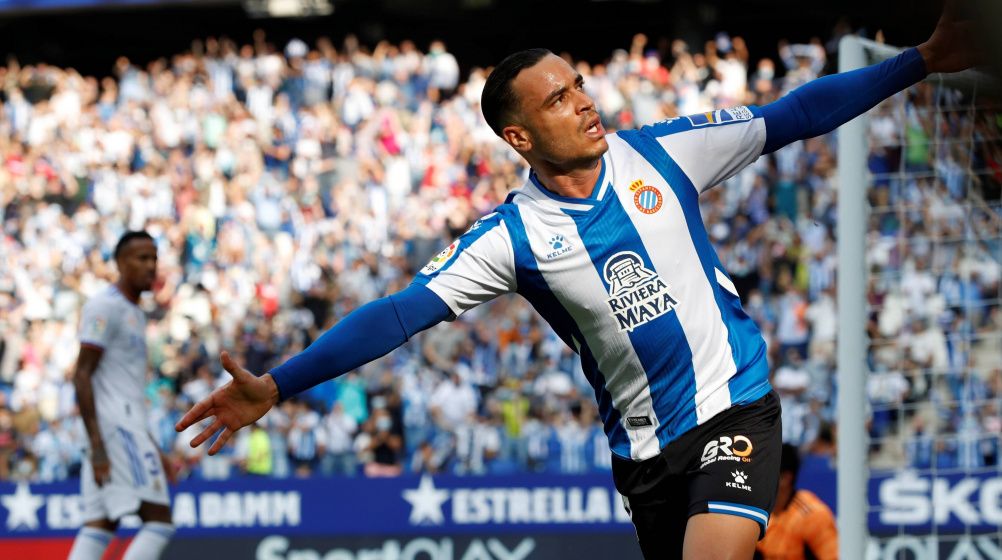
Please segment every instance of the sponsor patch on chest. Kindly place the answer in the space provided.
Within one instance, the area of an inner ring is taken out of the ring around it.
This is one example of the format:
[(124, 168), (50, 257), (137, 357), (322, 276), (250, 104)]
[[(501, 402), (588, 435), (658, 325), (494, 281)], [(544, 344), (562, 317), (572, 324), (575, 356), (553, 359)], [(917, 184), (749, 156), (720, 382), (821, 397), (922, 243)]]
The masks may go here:
[(609, 258), (604, 265), (604, 274), (610, 297), (606, 300), (611, 316), (616, 320), (619, 331), (631, 332), (636, 328), (653, 320), (671, 311), (678, 305), (678, 301), (671, 294), (667, 283), (653, 270), (646, 267), (640, 256), (631, 251), (622, 251)]

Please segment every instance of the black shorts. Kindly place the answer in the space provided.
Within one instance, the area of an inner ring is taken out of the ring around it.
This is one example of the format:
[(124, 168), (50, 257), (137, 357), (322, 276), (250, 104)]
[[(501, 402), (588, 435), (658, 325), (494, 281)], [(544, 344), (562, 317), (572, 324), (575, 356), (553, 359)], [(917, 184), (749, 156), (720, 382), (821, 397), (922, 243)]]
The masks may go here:
[(748, 518), (760, 523), (760, 538), (764, 535), (770, 513), (774, 505), (778, 483), (782, 443), (779, 397), (772, 391), (753, 403), (728, 409), (667, 445), (658, 456), (642, 462), (631, 461), (613, 456), (613, 478), (636, 528), (642, 551), (647, 559), (680, 558), (688, 518), (699, 513), (724, 513)]

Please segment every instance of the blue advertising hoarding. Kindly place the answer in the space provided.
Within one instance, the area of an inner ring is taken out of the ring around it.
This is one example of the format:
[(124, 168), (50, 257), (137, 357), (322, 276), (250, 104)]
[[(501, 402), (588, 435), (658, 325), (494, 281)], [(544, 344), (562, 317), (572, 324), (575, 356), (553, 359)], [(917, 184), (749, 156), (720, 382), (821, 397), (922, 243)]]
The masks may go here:
[[(172, 489), (173, 519), (181, 536), (228, 536), (269, 534), (342, 536), (361, 535), (427, 535), (633, 532), (629, 518), (607, 475), (539, 476), (498, 477), (443, 477), (271, 479), (244, 477), (220, 481), (187, 481)], [(81, 521), (82, 507), (76, 483), (37, 485), (0, 483), (0, 525), (12, 536), (72, 536)]]
[[(544, 475), (469, 477), (443, 476), (438, 477), (277, 479), (244, 477), (218, 481), (186, 481), (172, 489), (173, 514), (178, 533), (166, 558), (237, 557), (264, 560), (435, 559), (447, 560), (494, 559), (583, 559), (609, 557), (600, 550), (619, 550), (623, 559), (640, 559), (633, 528), (607, 473), (576, 476)], [(905, 471), (871, 478), (869, 526), (873, 538), (868, 556), (875, 559), (969, 558), (1002, 558), (1002, 476), (998, 472), (933, 477)], [(82, 508), (76, 481), (53, 484), (0, 483), (0, 557), (63, 558), (81, 522)], [(834, 472), (805, 472), (800, 483), (827, 499), (834, 499)], [(135, 527), (137, 520), (129, 518), (124, 525)]]
[(871, 477), (868, 491), (870, 506), (868, 525), (872, 534), (924, 534), (997, 533), (1002, 525), (1002, 472), (983, 472), (975, 474), (960, 473), (937, 476), (931, 476), (910, 471)]
[[(287, 535), (437, 535), (482, 534), (632, 532), (632, 526), (608, 474), (587, 475), (541, 475), (462, 477), (335, 478), (281, 479), (242, 477), (219, 481), (188, 480), (172, 489), (173, 516), (180, 533), (195, 536), (266, 534), (278, 530)], [(1002, 475), (997, 473), (963, 474), (932, 477), (905, 471), (871, 478), (869, 527), (872, 534), (923, 533), (993, 533), (1002, 525)], [(83, 513), (76, 481), (51, 484), (0, 483), (0, 525), (8, 536), (72, 536)], [(801, 478), (801, 485), (810, 488), (817, 478)], [(827, 500), (835, 494), (830, 491), (817, 493)]]

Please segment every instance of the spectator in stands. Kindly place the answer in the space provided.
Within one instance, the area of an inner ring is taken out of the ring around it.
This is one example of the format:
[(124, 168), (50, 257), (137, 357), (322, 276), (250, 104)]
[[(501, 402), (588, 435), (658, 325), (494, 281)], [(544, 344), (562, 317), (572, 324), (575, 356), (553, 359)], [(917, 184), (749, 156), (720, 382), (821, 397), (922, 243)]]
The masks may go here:
[(267, 432), (261, 423), (256, 423), (249, 432), (236, 443), (237, 450), (235, 454), (240, 469), (247, 474), (258, 476), (269, 476), (273, 475), (272, 453), (270, 439)]
[(322, 421), (323, 439), (322, 449), (321, 472), (326, 475), (334, 474), (352, 476), (356, 475), (356, 458), (353, 446), (353, 440), (358, 429), (358, 424), (354, 418), (345, 412), (344, 407), (341, 402), (335, 402), (329, 413), (325, 415)]
[(363, 473), (369, 477), (388, 477), (397, 476), (402, 473), (402, 449), (403, 445), (401, 437), (393, 432), (393, 421), (386, 409), (376, 409), (373, 414), (363, 427), (362, 433), (356, 441), (356, 447), (363, 458)]
[(290, 457), (294, 468), (294, 474), (298, 477), (308, 477), (313, 473), (322, 454), (321, 423), (320, 416), (304, 401), (298, 401), (293, 411), (288, 437)]

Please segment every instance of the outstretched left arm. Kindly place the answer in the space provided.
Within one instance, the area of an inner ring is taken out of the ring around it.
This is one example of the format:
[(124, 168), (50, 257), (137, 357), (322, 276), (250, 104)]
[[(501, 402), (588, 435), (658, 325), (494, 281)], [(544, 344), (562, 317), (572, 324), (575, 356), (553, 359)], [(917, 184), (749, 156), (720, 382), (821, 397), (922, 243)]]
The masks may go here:
[(917, 49), (912, 48), (892, 58), (875, 65), (814, 80), (792, 91), (781, 99), (760, 108), (766, 127), (766, 142), (762, 153), (767, 154), (793, 142), (823, 135), (863, 113), (890, 96), (918, 82), (927, 75), (926, 66), (922, 57)]
[(972, 22), (956, 20), (957, 0), (948, 0), (942, 16), (929, 40), (915, 48), (909, 49), (895, 57), (869, 67), (824, 77), (804, 85), (775, 102), (760, 108), (766, 123), (766, 141), (763, 154), (770, 153), (792, 142), (825, 134), (868, 110), (888, 97), (922, 80), (930, 72), (957, 72), (974, 66), (982, 57), (974, 42)]

